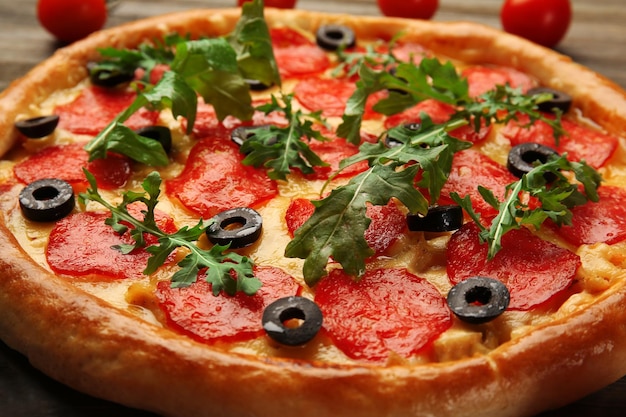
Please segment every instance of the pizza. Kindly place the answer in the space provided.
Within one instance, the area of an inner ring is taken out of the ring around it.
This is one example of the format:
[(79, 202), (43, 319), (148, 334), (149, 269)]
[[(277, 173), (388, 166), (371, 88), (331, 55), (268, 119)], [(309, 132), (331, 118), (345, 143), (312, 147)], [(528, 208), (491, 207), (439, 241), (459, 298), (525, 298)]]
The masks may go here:
[(625, 93), (613, 83), (557, 53), (485, 26), (267, 9), (256, 0), (238, 9), (196, 10), (149, 18), (97, 33), (62, 49), (11, 85), (0, 97), (0, 209), (0, 338), (49, 376), (90, 395), (169, 416), (527, 416), (571, 402), (626, 375), (626, 251)]

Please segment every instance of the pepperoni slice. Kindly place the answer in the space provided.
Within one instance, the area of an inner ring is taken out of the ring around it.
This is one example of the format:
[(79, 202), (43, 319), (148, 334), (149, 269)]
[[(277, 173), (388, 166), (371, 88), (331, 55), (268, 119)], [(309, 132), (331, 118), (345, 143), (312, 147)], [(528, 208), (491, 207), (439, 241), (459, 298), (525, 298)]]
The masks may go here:
[(614, 244), (626, 239), (626, 191), (621, 188), (607, 185), (599, 188), (598, 192), (600, 199), (598, 203), (590, 202), (572, 209), (573, 217), (571, 226), (564, 226), (558, 227), (552, 223), (547, 223), (561, 236), (576, 246), (599, 243)]
[[(122, 235), (114, 231), (112, 227), (105, 224), (105, 220), (109, 217), (109, 213), (99, 212), (81, 212), (72, 214), (58, 221), (51, 232), (46, 250), (46, 258), (51, 269), (56, 273), (77, 277), (86, 276), (94, 274), (114, 279), (131, 278), (137, 278), (142, 276), (150, 255), (145, 249), (137, 249), (129, 254), (125, 254), (111, 247), (115, 245), (128, 244), (135, 244), (128, 232)], [(168, 233), (177, 231), (172, 219), (160, 213), (155, 213), (159, 227)], [(145, 235), (147, 246), (157, 244), (157, 240), (151, 235)], [(139, 210), (129, 211), (135, 216), (139, 216)]]
[[(432, 99), (427, 99), (410, 108), (391, 116), (387, 117), (384, 123), (385, 128), (388, 129), (401, 125), (411, 123), (417, 123), (421, 121), (421, 114), (424, 113), (428, 115), (435, 124), (441, 124), (447, 122), (451, 116), (455, 113), (455, 108), (448, 104)], [(482, 127), (476, 132), (473, 126), (469, 125), (463, 126), (453, 130), (448, 134), (458, 139), (468, 141), (477, 144), (485, 140), (491, 132), (491, 126), (487, 126), (483, 123)]]
[[(82, 91), (74, 101), (56, 107), (55, 112), (60, 116), (59, 127), (76, 134), (96, 135), (110, 123), (115, 117), (132, 103), (137, 95), (133, 92), (102, 88), (95, 86), (90, 86)], [(160, 113), (142, 108), (128, 119), (124, 124), (131, 129), (136, 129), (156, 124)]]
[(313, 45), (313, 43), (310, 39), (300, 32), (292, 28), (286, 27), (280, 27), (276, 28), (270, 28), (270, 35), (273, 47), (276, 48), (282, 48), (294, 46), (309, 45)]
[(71, 144), (67, 145), (58, 145), (47, 147), (24, 160), (14, 166), (14, 174), (21, 181), (27, 184), (43, 178), (55, 178), (67, 181), (77, 190), (84, 189), (88, 184), (82, 169), (85, 168), (94, 175), (100, 188), (107, 189), (112, 189), (123, 187), (131, 176), (131, 164), (128, 158), (115, 154), (111, 154), (105, 159), (88, 162), (89, 157), (82, 144)]
[(404, 62), (411, 63), (415, 65), (419, 65), (423, 58), (429, 54), (428, 50), (423, 46), (419, 44), (410, 42), (401, 42), (393, 45), (392, 52), (393, 56), (398, 60)]
[(323, 326), (338, 348), (351, 358), (374, 362), (385, 362), (392, 352), (407, 358), (427, 348), (431, 342), (452, 325), (451, 314), (444, 299), (435, 287), (426, 280), (416, 276), (403, 269), (380, 269), (367, 272), (358, 282), (348, 276), (341, 270), (334, 270), (316, 286), (315, 300), (324, 314), (324, 322)]
[(475, 66), (464, 69), (461, 75), (467, 79), (469, 87), (469, 93), (470, 97), (476, 97), (486, 92), (495, 88), (499, 85), (503, 86), (507, 84), (514, 88), (520, 88), (523, 93), (537, 84), (529, 75), (508, 67), (497, 67)]
[[(338, 178), (354, 176), (368, 169), (367, 161), (363, 161), (349, 166), (338, 173), (339, 165), (342, 160), (358, 153), (359, 147), (346, 141), (345, 139), (337, 137), (334, 133), (324, 129), (322, 135), (331, 140), (325, 141), (312, 140), (309, 144), (310, 149), (329, 165), (324, 167), (314, 167), (314, 173), (305, 175), (308, 180), (325, 180), (335, 173)], [(362, 138), (362, 142), (370, 139), (364, 134)]]
[(270, 32), (274, 49), (274, 55), (279, 71), (281, 78), (285, 79), (289, 78), (309, 76), (321, 73), (330, 67), (330, 61), (326, 53), (314, 43), (301, 33), (291, 28), (284, 27), (271, 29)]
[(179, 176), (171, 180), (166, 181), (166, 192), (171, 196), (178, 198), (185, 207), (207, 219), (224, 210), (236, 207), (253, 207), (258, 206), (276, 196), (278, 192), (276, 183), (268, 177), (264, 170), (242, 165), (243, 156), (239, 153), (239, 149), (233, 142), (217, 139), (208, 138), (200, 141), (192, 148), (183, 171)]
[(492, 207), (484, 201), (479, 192), (477, 186), (481, 185), (491, 190), (499, 200), (503, 200), (506, 191), (505, 189), (508, 184), (515, 182), (518, 179), (510, 173), (506, 168), (479, 152), (472, 149), (459, 152), (454, 156), (451, 172), (447, 181), (442, 190), (440, 204), (450, 204), (454, 201), (449, 197), (451, 192), (456, 192), (463, 198), (469, 194), (474, 210), (478, 213), (488, 217), (493, 216), (497, 214), (497, 210)]
[[(614, 137), (581, 125), (569, 120), (562, 120), (562, 126), (568, 134), (559, 138), (559, 147), (556, 146), (552, 128), (546, 123), (542, 121), (535, 121), (532, 126), (528, 126), (529, 120), (528, 115), (518, 115), (518, 121), (511, 120), (501, 131), (502, 135), (509, 140), (513, 147), (521, 143), (532, 142), (539, 143), (554, 148), (561, 154), (568, 153), (568, 160), (577, 161), (584, 160), (592, 167), (596, 169), (602, 167), (615, 151), (618, 145), (618, 139)], [(546, 114), (545, 117), (554, 119), (552, 115)]]
[[(199, 138), (203, 138), (207, 137), (228, 139), (232, 130), (240, 126), (253, 126), (270, 125), (285, 126), (287, 123), (284, 114), (276, 112), (266, 114), (260, 111), (255, 111), (251, 120), (242, 121), (232, 116), (227, 116), (223, 121), (219, 121), (213, 106), (205, 103), (200, 99), (198, 103), (196, 119), (193, 129), (194, 135)], [(186, 119), (181, 119), (181, 126), (183, 130), (187, 130), (187, 123)], [(254, 103), (254, 107), (265, 103), (264, 102), (259, 101)]]
[(426, 114), (431, 118), (434, 123), (439, 124), (447, 122), (452, 114), (454, 114), (455, 110), (453, 106), (433, 99), (427, 99), (400, 113), (387, 117), (384, 123), (384, 128), (389, 129), (403, 124), (420, 122), (422, 113)]
[[(364, 236), (369, 246), (374, 250), (376, 255), (381, 255), (394, 243), (399, 239), (406, 230), (406, 217), (398, 208), (395, 204), (391, 202), (384, 206), (375, 206), (369, 205), (366, 210), (366, 215), (372, 220)], [(297, 198), (292, 200), (285, 214), (285, 218), (290, 235), (293, 237), (295, 231), (304, 224), (314, 211), (314, 206), (309, 200), (302, 198)]]
[[(347, 101), (352, 95), (356, 88), (355, 84), (347, 78), (306, 78), (298, 82), (294, 89), (295, 98), (306, 108), (311, 111), (322, 111), (323, 117), (340, 117), (343, 115)], [(378, 92), (368, 97), (364, 115), (364, 119), (369, 119), (380, 117), (380, 114), (373, 110), (372, 106), (380, 100), (386, 92)]]
[(292, 277), (281, 270), (273, 267), (255, 267), (255, 276), (264, 283), (253, 297), (238, 292), (235, 296), (228, 296), (224, 294), (217, 296), (212, 295), (212, 285), (200, 278), (189, 287), (181, 288), (172, 288), (170, 282), (158, 282), (156, 293), (160, 308), (165, 312), (169, 325), (197, 340), (208, 343), (220, 341), (230, 342), (248, 340), (261, 336), (264, 332), (262, 325), (262, 316), (264, 308), (272, 302), (280, 298), (297, 294), (299, 287)]
[(294, 198), (290, 203), (285, 214), (285, 219), (290, 236), (293, 237), (296, 230), (301, 227), (314, 212), (315, 208), (310, 200), (303, 198)]
[(502, 237), (502, 248), (491, 261), (487, 260), (487, 245), (479, 243), (479, 228), (473, 223), (468, 223), (452, 235), (447, 248), (447, 270), (451, 283), (456, 284), (467, 278), (475, 276), (484, 276), (501, 280), (508, 288), (511, 295), (509, 310), (528, 310), (548, 301), (571, 286), (581, 262), (576, 254), (541, 239), (524, 228), (510, 231)]

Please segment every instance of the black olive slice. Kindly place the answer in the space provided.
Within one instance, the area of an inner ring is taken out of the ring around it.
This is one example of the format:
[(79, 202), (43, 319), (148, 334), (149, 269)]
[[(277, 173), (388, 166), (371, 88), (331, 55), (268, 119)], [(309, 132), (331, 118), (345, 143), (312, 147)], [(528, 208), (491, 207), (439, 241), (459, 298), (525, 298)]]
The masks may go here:
[(417, 214), (407, 214), (407, 225), (410, 231), (439, 232), (445, 232), (459, 229), (463, 224), (463, 211), (461, 207), (456, 205), (445, 205), (441, 206), (434, 206), (429, 208), (428, 213), (424, 216)]
[(75, 203), (75, 199), (73, 190), (70, 184), (65, 181), (58, 179), (40, 179), (29, 184), (19, 193), (19, 202), (23, 215), (28, 219), (33, 221), (42, 222), (54, 221), (62, 218), (66, 216), (73, 210)]
[(554, 108), (558, 109), (564, 113), (568, 112), (572, 104), (572, 97), (566, 93), (553, 89), (545, 87), (536, 87), (531, 89), (526, 93), (529, 95), (536, 95), (546, 93), (552, 94), (553, 98), (552, 99), (538, 104), (539, 110), (546, 112), (554, 112)]
[(134, 80), (135, 76), (135, 69), (116, 69), (108, 68), (96, 62), (89, 62), (87, 66), (91, 83), (98, 86), (111, 88)]
[[(547, 162), (552, 155), (557, 156), (558, 154), (556, 150), (545, 145), (532, 142), (528, 142), (514, 146), (509, 152), (507, 160), (507, 169), (514, 175), (519, 178), (529, 172), (535, 167), (534, 163), (538, 161), (543, 164)], [(556, 179), (551, 175), (547, 175), (546, 181), (550, 182)]]
[(251, 91), (263, 91), (268, 89), (273, 86), (267, 85), (261, 82), (261, 81), (250, 79), (246, 79), (245, 81), (248, 85)]
[(213, 244), (226, 245), (230, 244), (230, 248), (242, 248), (250, 245), (257, 241), (261, 234), (262, 230), (262, 218), (260, 214), (251, 208), (243, 207), (223, 211), (213, 217), (213, 223), (207, 228), (206, 233), (207, 237)]
[(331, 51), (337, 50), (340, 48), (350, 48), (355, 46), (356, 42), (356, 37), (354, 31), (350, 28), (344, 25), (329, 24), (327, 25), (323, 25), (319, 27), (316, 33), (316, 41), (318, 46), (323, 49)]
[(473, 277), (465, 280), (454, 286), (449, 292), (447, 298), (448, 305), (452, 312), (461, 320), (473, 324), (483, 324), (496, 318), (504, 312), (508, 306), (510, 301), (510, 294), (506, 286), (500, 281), (495, 279), (484, 277)]
[[(317, 304), (308, 298), (295, 296), (289, 296), (277, 300), (268, 305), (263, 312), (262, 323), (264, 329), (269, 337), (281, 344), (291, 346), (300, 346), (310, 341), (314, 338), (321, 328), (323, 320), (322, 313)], [(298, 326), (294, 327), (285, 326), (285, 322), (295, 319), (302, 321)]]
[(135, 130), (135, 134), (136, 133), (141, 136), (156, 140), (161, 144), (165, 152), (168, 153), (171, 151), (172, 143), (172, 138), (170, 129), (164, 126), (155, 125), (145, 127)]
[(15, 122), (15, 126), (21, 134), (28, 138), (37, 139), (50, 135), (57, 127), (59, 120), (59, 115), (49, 115), (47, 116), (42, 116), (19, 121)]

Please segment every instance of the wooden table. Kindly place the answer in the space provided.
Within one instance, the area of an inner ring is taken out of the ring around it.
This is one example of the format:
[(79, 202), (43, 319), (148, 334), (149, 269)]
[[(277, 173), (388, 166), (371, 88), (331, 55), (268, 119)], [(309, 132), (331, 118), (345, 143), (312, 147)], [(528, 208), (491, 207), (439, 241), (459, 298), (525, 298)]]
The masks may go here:
[[(129, 409), (83, 395), (49, 379), (31, 367), (23, 356), (11, 350), (0, 342), (0, 417), (109, 417), (148, 417), (152, 414)], [(566, 37), (557, 49), (582, 64), (606, 76), (626, 89), (626, 10), (623, 0), (573, 0), (574, 20)], [(59, 45), (38, 24), (36, 17), (36, 0), (0, 0), (0, 90), (51, 54)], [(543, 413), (542, 417), (566, 416), (571, 417), (622, 417), (626, 415), (626, 377), (601, 391), (559, 410)], [(136, 1), (122, 0), (109, 19), (107, 26), (112, 26), (138, 18), (191, 8), (210, 7), (232, 7), (237, 0), (164, 0)], [(469, 20), (499, 27), (499, 10), (502, 0), (440, 0), (440, 8), (435, 16), (435, 20)], [(297, 8), (367, 15), (379, 15), (375, 0), (299, 0)]]

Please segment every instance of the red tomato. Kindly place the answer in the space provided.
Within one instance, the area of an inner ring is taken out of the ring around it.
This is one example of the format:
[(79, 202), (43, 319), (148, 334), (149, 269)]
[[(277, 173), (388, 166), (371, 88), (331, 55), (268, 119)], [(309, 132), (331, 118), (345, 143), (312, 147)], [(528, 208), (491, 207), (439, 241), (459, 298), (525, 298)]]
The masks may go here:
[(572, 18), (572, 10), (570, 0), (505, 0), (501, 10), (500, 16), (502, 25), (505, 31), (520, 36), (547, 47), (552, 47), (556, 45), (561, 41), (568, 29)]
[(106, 22), (107, 14), (106, 0), (39, 0), (37, 6), (37, 14), (41, 25), (58, 39), (64, 42), (72, 42), (82, 38), (102, 28)]
[[(281, 8), (286, 9), (294, 8), (297, 1), (298, 0), (265, 0), (263, 4), (267, 7)], [(250, 1), (252, 0), (238, 0), (238, 5), (241, 6), (246, 2)]]
[(438, 0), (377, 0), (380, 11), (386, 16), (420, 19), (428, 19), (432, 18), (438, 8), (439, 2)]

